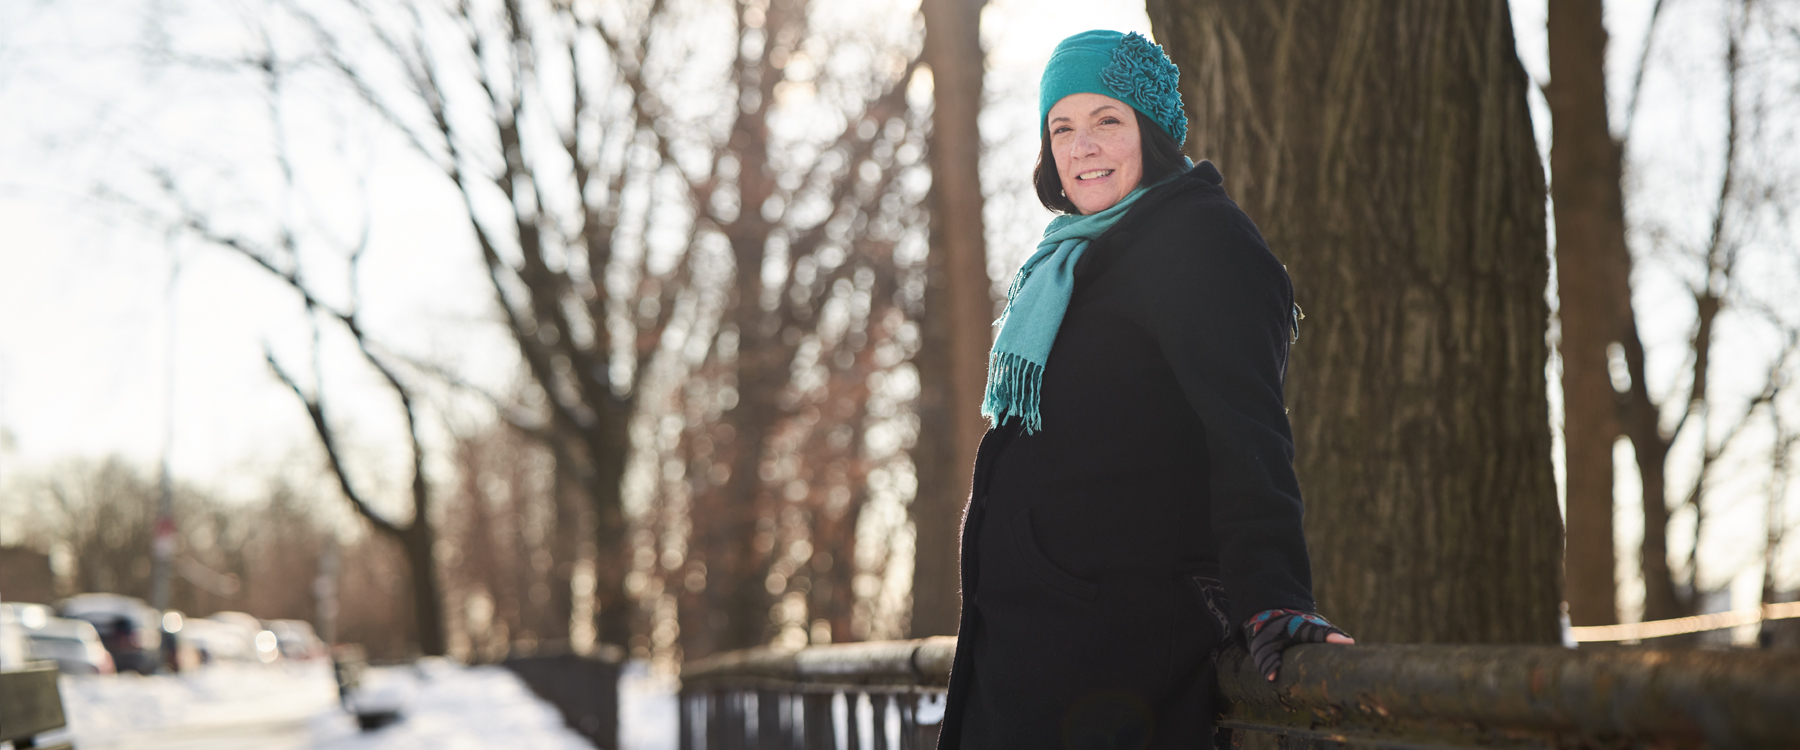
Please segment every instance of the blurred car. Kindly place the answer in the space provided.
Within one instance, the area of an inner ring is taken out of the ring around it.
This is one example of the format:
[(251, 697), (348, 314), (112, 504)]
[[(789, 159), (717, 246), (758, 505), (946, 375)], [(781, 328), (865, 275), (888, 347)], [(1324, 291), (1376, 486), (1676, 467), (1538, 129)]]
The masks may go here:
[(28, 630), (41, 627), (51, 618), (56, 617), (53, 609), (47, 605), (42, 604), (18, 602), (0, 603), (0, 608), (9, 612), (13, 620)]
[(254, 641), (255, 633), (246, 630), (241, 625), (204, 618), (190, 618), (185, 621), (179, 636), (196, 650), (201, 664), (213, 664), (223, 662), (258, 662)]
[(156, 673), (162, 661), (161, 646), (162, 634), (161, 613), (137, 598), (105, 593), (89, 593), (71, 597), (58, 604), (57, 610), (64, 617), (83, 620), (93, 625), (119, 671), (130, 670), (145, 674)]
[(310, 623), (300, 620), (271, 620), (264, 623), (265, 627), (276, 636), (279, 650), (283, 658), (295, 660), (305, 660), (325, 656), (328, 650), (326, 646), (317, 636)]
[(32, 657), (36, 659), (54, 661), (63, 674), (111, 674), (115, 672), (115, 666), (95, 627), (88, 621), (50, 616), (41, 626), (27, 630)]
[(264, 663), (270, 663), (280, 658), (279, 640), (276, 634), (266, 629), (260, 620), (246, 613), (231, 611), (222, 611), (207, 615), (206, 620), (226, 624), (241, 630), (246, 634), (252, 646), (252, 653), (255, 659)]
[(172, 672), (178, 673), (188, 671), (201, 665), (201, 658), (199, 650), (183, 631), (187, 618), (178, 610), (165, 610), (162, 620), (164, 666)]
[(28, 610), (23, 607), (30, 606), (11, 603), (0, 603), (0, 672), (21, 669), (32, 660), (28, 635), (28, 630), (23, 621)]

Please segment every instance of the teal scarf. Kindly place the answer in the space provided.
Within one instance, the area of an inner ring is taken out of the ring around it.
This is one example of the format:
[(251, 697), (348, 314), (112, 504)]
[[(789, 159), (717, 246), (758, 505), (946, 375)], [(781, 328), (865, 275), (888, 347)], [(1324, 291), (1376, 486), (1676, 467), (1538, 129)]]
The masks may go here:
[(1141, 186), (1109, 208), (1092, 215), (1062, 215), (1052, 219), (1035, 251), (1024, 263), (1009, 286), (1007, 305), (995, 325), (1000, 329), (992, 348), (982, 411), (997, 427), (1010, 417), (1021, 418), (1026, 434), (1042, 430), (1039, 406), (1043, 369), (1071, 299), (1074, 282), (1074, 268), (1089, 244), (1117, 223), (1137, 199), (1156, 185)]

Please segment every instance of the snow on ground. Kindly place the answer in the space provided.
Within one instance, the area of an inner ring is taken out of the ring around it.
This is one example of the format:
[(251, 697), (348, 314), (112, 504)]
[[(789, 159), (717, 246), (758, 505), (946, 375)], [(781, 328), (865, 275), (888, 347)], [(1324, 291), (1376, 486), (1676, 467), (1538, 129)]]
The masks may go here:
[(338, 704), (329, 662), (274, 664), (225, 663), (178, 675), (147, 676), (135, 674), (61, 677), (61, 689), (69, 730), (79, 748), (90, 749), (140, 747), (147, 736), (180, 731), (228, 731), (232, 727), (298, 723)]
[(328, 712), (313, 722), (314, 743), (306, 747), (322, 750), (487, 750), (498, 747), (541, 748), (548, 750), (591, 750), (592, 745), (566, 727), (558, 711), (532, 694), (512, 672), (500, 666), (465, 667), (444, 660), (422, 660), (413, 666), (371, 671), (364, 676), (364, 689), (399, 703), (402, 719), (394, 724), (368, 732), (360, 732), (345, 712)]
[(627, 662), (620, 679), (620, 750), (676, 750), (678, 743), (678, 708), (677, 701), (678, 681), (672, 676), (651, 674), (644, 661)]
[[(264, 750), (404, 750), (517, 747), (552, 750), (586, 750), (592, 746), (566, 727), (554, 708), (534, 696), (513, 673), (499, 666), (466, 667), (444, 660), (423, 660), (413, 666), (370, 668), (363, 677), (368, 701), (397, 704), (402, 718), (390, 725), (365, 733), (339, 705), (329, 663), (289, 663), (274, 665), (222, 664), (182, 675), (62, 677), (61, 687), (69, 728), (59, 735), (85, 750), (223, 750), (245, 748)], [(652, 676), (639, 664), (628, 665), (621, 683), (621, 740), (625, 750), (673, 750), (677, 734), (673, 678)]]

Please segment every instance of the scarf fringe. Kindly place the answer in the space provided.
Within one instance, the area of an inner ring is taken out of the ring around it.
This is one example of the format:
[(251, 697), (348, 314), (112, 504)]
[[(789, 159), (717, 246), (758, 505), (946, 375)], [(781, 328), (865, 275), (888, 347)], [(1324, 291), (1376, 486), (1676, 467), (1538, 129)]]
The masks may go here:
[(1032, 434), (1042, 429), (1039, 407), (1043, 367), (1016, 354), (995, 352), (991, 355), (986, 389), (981, 414), (991, 419), (996, 426), (1003, 424), (1008, 417), (1017, 417), (1022, 420), (1025, 433)]

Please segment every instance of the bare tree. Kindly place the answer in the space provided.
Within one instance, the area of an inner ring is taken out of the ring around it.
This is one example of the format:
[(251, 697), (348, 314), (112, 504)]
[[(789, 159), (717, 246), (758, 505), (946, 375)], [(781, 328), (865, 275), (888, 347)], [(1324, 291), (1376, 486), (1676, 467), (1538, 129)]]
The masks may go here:
[(449, 547), (442, 556), (445, 560), (452, 639), (472, 659), (495, 660), (515, 648), (524, 651), (564, 646), (569, 636), (571, 606), (568, 587), (553, 586), (550, 582), (570, 579), (570, 574), (553, 575), (551, 569), (559, 561), (572, 560), (573, 555), (552, 548), (573, 538), (556, 530), (569, 521), (571, 500), (559, 487), (553, 460), (542, 443), (504, 424), (488, 424), (465, 430), (457, 439), (453, 454), (459, 474), (455, 497), (446, 505), (444, 536)]
[[(360, 517), (383, 537), (394, 542), (402, 549), (409, 576), (413, 620), (421, 653), (432, 656), (448, 654), (441, 577), (436, 558), (437, 537), (432, 513), (435, 500), (432, 485), (424, 467), (427, 452), (423, 443), (415, 388), (402, 380), (393, 366), (378, 358), (359, 323), (356, 311), (327, 311), (300, 281), (297, 271), (282, 271), (260, 252), (238, 240), (220, 240), (284, 279), (305, 298), (309, 309), (331, 317), (350, 334), (365, 362), (377, 372), (399, 401), (405, 418), (410, 469), (408, 519), (399, 521), (378, 510), (371, 497), (358, 487), (347, 464), (339, 433), (328, 418), (322, 382), (317, 382), (311, 392), (281, 365), (272, 350), (265, 355), (270, 368), (304, 405), (341, 493)], [(204, 234), (204, 224), (190, 227)]]
[(363, 534), (346, 542), (343, 552), (343, 570), (356, 572), (341, 578), (338, 595), (341, 608), (337, 637), (338, 642), (362, 644), (370, 658), (389, 660), (405, 659), (416, 655), (416, 618), (410, 617), (406, 591), (407, 565), (402, 551), (390, 542), (373, 534)]
[[(736, 646), (761, 642), (769, 601), (763, 593), (767, 562), (754, 541), (770, 507), (761, 471), (767, 438), (789, 417), (794, 356), (816, 335), (820, 308), (871, 262), (858, 257), (865, 234), (891, 245), (905, 230), (921, 154), (918, 123), (906, 116), (916, 32), (836, 26), (828, 37), (811, 23), (812, 6), (792, 0), (699, 6), (650, 0), (603, 6), (510, 0), (470, 3), (287, 0), (273, 4), (260, 52), (226, 64), (262, 78), (275, 122), (290, 79), (326, 80), (397, 134), (454, 189), (493, 291), (494, 307), (531, 381), (522, 404), (488, 395), (503, 419), (548, 447), (561, 479), (587, 502), (559, 531), (593, 528), (589, 544), (555, 546), (561, 557), (585, 546), (595, 568), (598, 637), (626, 643), (634, 620), (625, 580), (633, 559), (621, 486), (632, 448), (629, 427), (650, 378), (709, 380), (703, 391), (729, 402), (707, 411), (712, 448), (695, 462), (695, 509), (712, 519), (680, 553), (692, 555), (680, 578), (699, 582), (685, 609), (699, 619), (684, 629), (683, 641)], [(397, 393), (408, 387), (395, 368), (404, 364), (464, 387), (453, 374), (403, 356), (354, 325), (352, 309), (329, 307), (288, 264), (259, 263), (303, 293), (310, 307), (341, 325)], [(274, 243), (216, 230), (206, 211), (183, 208), (183, 224), (207, 239), (264, 260), (306, 238), (294, 227), (271, 231)], [(566, 557), (551, 565), (553, 578), (573, 568)], [(278, 155), (289, 185), (296, 167)], [(296, 389), (316, 413), (319, 398)]]
[[(695, 284), (710, 320), (687, 331), (689, 348), (702, 353), (689, 361), (676, 402), (687, 417), (679, 454), (686, 469), (662, 507), (670, 528), (661, 557), (678, 603), (681, 651), (688, 657), (764, 643), (776, 630), (770, 608), (794, 592), (770, 575), (783, 557), (835, 548), (842, 541), (810, 538), (811, 530), (853, 534), (853, 521), (814, 527), (805, 492), (788, 489), (828, 471), (826, 466), (801, 466), (800, 439), (779, 447), (775, 443), (828, 387), (807, 375), (809, 362), (839, 360), (877, 340), (861, 321), (878, 320), (895, 304), (894, 284), (896, 248), (906, 240), (919, 196), (913, 186), (922, 171), (921, 127), (904, 98), (915, 67), (907, 33), (890, 40), (858, 29), (821, 28), (814, 17), (825, 7), (791, 0), (737, 6), (725, 48), (737, 51), (727, 64), (723, 100), (730, 103), (718, 140), (705, 143), (705, 179), (689, 182), (701, 243), (717, 248), (720, 255), (696, 256)], [(799, 110), (821, 119), (813, 132), (797, 132), (780, 124)], [(835, 328), (833, 305), (862, 306), (848, 329)], [(831, 365), (824, 374), (855, 378), (854, 369)], [(870, 297), (877, 286), (891, 291)]]
[[(1734, 306), (1774, 326), (1777, 334), (1792, 339), (1791, 324), (1759, 300), (1746, 289), (1743, 268), (1765, 210), (1781, 199), (1779, 177), (1758, 170), (1758, 135), (1774, 112), (1757, 101), (1755, 81), (1748, 79), (1746, 43), (1759, 9), (1755, 2), (1726, 2), (1723, 72), (1725, 86), (1721, 169), (1701, 240), (1683, 243), (1679, 233), (1651, 218), (1637, 227), (1652, 246), (1634, 255), (1629, 247), (1624, 183), (1630, 134), (1664, 3), (1653, 5), (1650, 29), (1631, 90), (1623, 129), (1616, 136), (1607, 125), (1601, 1), (1555, 3), (1550, 14), (1552, 81), (1546, 91), (1556, 124), (1552, 163), (1556, 187), (1559, 278), (1568, 452), (1570, 548), (1570, 612), (1577, 625), (1612, 621), (1612, 443), (1622, 436), (1631, 442), (1640, 479), (1644, 533), (1638, 561), (1645, 588), (1643, 619), (1666, 619), (1694, 613), (1702, 585), (1700, 548), (1708, 516), (1706, 498), (1722, 461), (1766, 411), (1779, 427), (1778, 400), (1790, 364), (1791, 344), (1773, 356), (1760, 390), (1741, 400), (1712, 386), (1721, 323)], [(1683, 372), (1669, 391), (1655, 394), (1649, 380), (1647, 347), (1633, 305), (1634, 261), (1647, 261), (1667, 269), (1694, 268), (1684, 279), (1694, 305), (1692, 326), (1684, 340)], [(1696, 475), (1685, 488), (1673, 488), (1669, 473), (1685, 436), (1696, 435)], [(1670, 560), (1670, 520), (1683, 510), (1693, 517), (1686, 561)], [(1777, 450), (1774, 472), (1780, 473), (1785, 454)]]
[[(75, 565), (72, 575), (76, 592), (111, 592), (146, 598), (150, 591), (151, 532), (155, 516), (158, 490), (156, 481), (122, 459), (115, 457), (96, 463), (80, 462), (65, 464), (49, 475), (26, 480), (23, 494), (32, 511), (25, 522), (32, 536), (65, 545)], [(182, 500), (186, 510), (196, 505), (184, 490)]]
[[(438, 169), (456, 190), (491, 283), (496, 306), (533, 383), (539, 414), (514, 424), (540, 439), (586, 498), (594, 535), (599, 639), (612, 643), (628, 640), (631, 611), (623, 586), (628, 523), (619, 490), (629, 450), (627, 431), (639, 384), (678, 305), (692, 236), (675, 244), (672, 256), (658, 258), (648, 245), (652, 207), (627, 208), (628, 194), (655, 202), (665, 180), (680, 169), (669, 157), (680, 127), (668, 117), (647, 70), (669, 63), (653, 40), (675, 22), (664, 3), (633, 3), (609, 8), (506, 0), (494, 3), (358, 2), (287, 8), (312, 29), (315, 48), (344, 82)], [(568, 597), (570, 558), (552, 563), (558, 599)], [(570, 522), (557, 527), (572, 534), (582, 524)]]
[[(295, 489), (277, 481), (262, 498), (239, 501), (223, 500), (179, 481), (172, 486), (178, 539), (169, 607), (198, 616), (226, 609), (247, 611), (260, 617), (312, 619), (312, 586), (323, 529)], [(142, 598), (150, 593), (151, 532), (158, 508), (159, 482), (153, 475), (116, 456), (98, 461), (74, 461), (28, 479), (22, 483), (20, 532), (39, 546), (65, 548), (75, 566), (70, 572), (73, 592), (113, 592)]]
[[(1768, 482), (1765, 510), (1765, 538), (1760, 602), (1765, 605), (1781, 602), (1783, 595), (1778, 579), (1778, 565), (1790, 528), (1786, 509), (1794, 474), (1793, 458), (1800, 449), (1800, 429), (1784, 418), (1781, 409), (1775, 408), (1772, 412), (1773, 438), (1770, 451), (1771, 474)], [(1763, 621), (1757, 639), (1766, 647), (1773, 644), (1782, 625), (1770, 621)], [(1788, 352), (1793, 353), (1800, 337), (1789, 337)], [(1792, 632), (1792, 622), (1785, 626)], [(1790, 383), (1784, 381), (1779, 384), (1784, 387)]]
[[(240, 606), (234, 607), (264, 619), (314, 620), (317, 615), (314, 582), (319, 572), (323, 539), (328, 532), (311, 507), (311, 499), (297, 489), (277, 481), (254, 506), (225, 509), (241, 516), (248, 527), (239, 549), (246, 558), (241, 585), (243, 592)], [(190, 610), (197, 615), (205, 610)]]
[[(686, 23), (703, 24), (709, 11), (654, 2), (621, 6), (616, 15), (581, 8), (504, 1), (492, 7), (461, 5), (448, 13), (467, 45), (458, 65), (431, 44), (426, 20), (394, 35), (367, 13), (368, 25), (409, 73), (414, 102), (431, 116), (411, 119), (391, 105), (358, 62), (334, 52), (334, 65), (396, 125), (429, 121), (426, 131), (407, 130), (461, 191), (502, 312), (549, 413), (543, 437), (592, 502), (601, 640), (623, 642), (628, 631), (626, 520), (619, 491), (629, 448), (628, 420), (665, 344), (663, 333), (685, 308), (681, 333), (712, 351), (700, 372), (725, 381), (711, 392), (732, 401), (719, 411), (712, 452), (699, 463), (693, 510), (709, 520), (693, 529), (683, 581), (701, 582), (684, 603), (683, 640), (693, 653), (760, 643), (766, 629), (765, 560), (754, 546), (759, 526), (771, 511), (762, 479), (763, 445), (786, 414), (779, 402), (797, 349), (838, 282), (865, 266), (844, 241), (845, 230), (879, 221), (905, 159), (894, 158), (906, 130), (894, 132), (911, 66), (874, 39), (849, 39), (873, 50), (877, 75), (829, 76), (834, 49), (819, 44), (804, 2), (741, 3), (729, 9), (735, 30), (723, 39), (677, 31)], [(810, 90), (822, 115), (841, 122), (837, 131), (797, 139), (778, 126), (784, 96)], [(723, 40), (737, 54), (715, 69), (721, 80), (697, 81), (678, 63)], [(455, 71), (476, 73), (479, 106), (459, 110)], [(497, 196), (515, 210), (506, 222), (480, 221), (483, 196)], [(697, 116), (674, 106), (685, 99), (712, 102)], [(651, 236), (674, 226), (679, 234), (659, 251)], [(773, 285), (764, 279), (773, 263), (782, 269)], [(467, 111), (490, 113), (466, 124)]]

